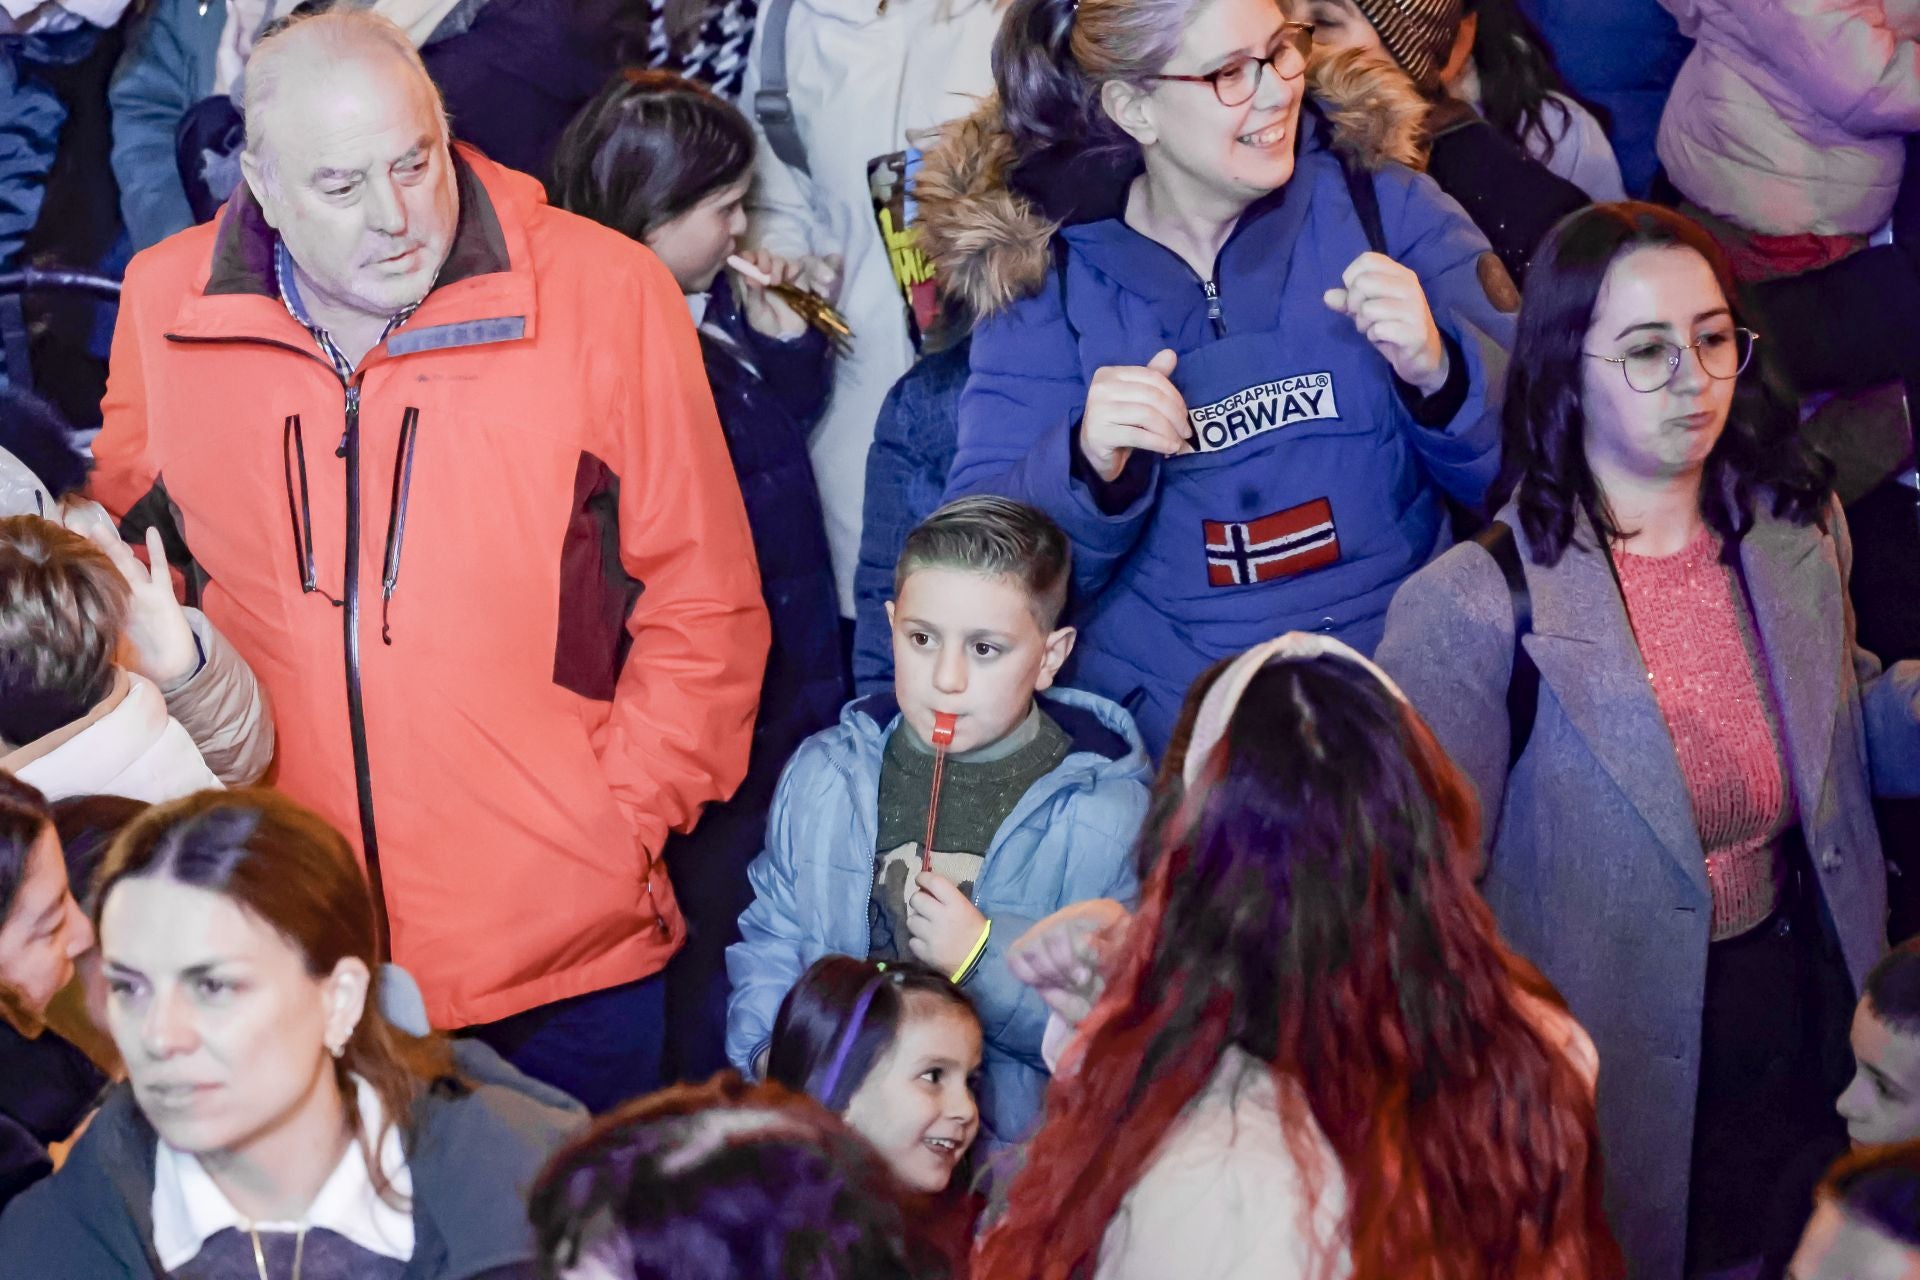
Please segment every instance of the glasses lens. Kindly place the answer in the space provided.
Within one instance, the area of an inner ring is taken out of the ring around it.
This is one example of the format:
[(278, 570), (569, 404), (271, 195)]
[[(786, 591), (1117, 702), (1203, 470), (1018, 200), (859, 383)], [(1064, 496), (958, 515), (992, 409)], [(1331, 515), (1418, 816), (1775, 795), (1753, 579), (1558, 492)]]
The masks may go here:
[(1623, 365), (1627, 380), (1634, 390), (1648, 393), (1660, 390), (1670, 382), (1677, 366), (1680, 350), (1672, 344), (1664, 342), (1649, 342), (1633, 348), (1625, 354)]
[(1286, 47), (1296, 54), (1298, 59), (1297, 69), (1290, 72), (1289, 78), (1304, 72), (1306, 64), (1310, 56), (1313, 44), (1314, 27), (1310, 24), (1293, 23), (1288, 25), (1284, 38)]
[(1222, 105), (1230, 107), (1242, 105), (1252, 98), (1258, 87), (1264, 63), (1253, 59), (1241, 58), (1219, 69), (1212, 77), (1213, 87)]

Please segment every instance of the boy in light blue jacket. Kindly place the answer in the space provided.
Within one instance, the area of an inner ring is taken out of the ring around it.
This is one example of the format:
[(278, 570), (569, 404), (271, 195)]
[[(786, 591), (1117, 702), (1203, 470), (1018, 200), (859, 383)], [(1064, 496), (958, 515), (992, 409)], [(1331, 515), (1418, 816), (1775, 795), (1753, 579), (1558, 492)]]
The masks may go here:
[(728, 1055), (741, 1070), (758, 1075), (781, 1000), (808, 965), (824, 954), (918, 960), (954, 977), (979, 1010), (987, 1040), (978, 1100), (987, 1136), (1003, 1144), (1021, 1139), (1039, 1115), (1048, 1074), (1040, 1056), (1047, 1009), (1006, 967), (1005, 950), (1032, 922), (1075, 901), (1106, 896), (1131, 903), (1137, 892), (1132, 846), (1147, 807), (1151, 763), (1130, 715), (1114, 702), (1050, 685), (1073, 647), (1075, 630), (1057, 626), (1071, 576), (1069, 544), (1058, 526), (1036, 509), (998, 497), (974, 497), (944, 506), (909, 535), (896, 570), (895, 598), (888, 606), (895, 656), (894, 691), (850, 703), (837, 725), (806, 740), (785, 770), (769, 816), (767, 846), (748, 871), (756, 899), (740, 919), (743, 939), (729, 950)]

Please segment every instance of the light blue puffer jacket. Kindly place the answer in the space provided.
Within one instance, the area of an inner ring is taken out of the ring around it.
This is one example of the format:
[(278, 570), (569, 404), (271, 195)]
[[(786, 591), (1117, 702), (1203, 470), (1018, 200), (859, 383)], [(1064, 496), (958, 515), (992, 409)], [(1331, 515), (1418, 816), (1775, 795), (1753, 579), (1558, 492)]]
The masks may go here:
[[(1038, 996), (1012, 977), (1005, 949), (1035, 921), (1074, 901), (1111, 896), (1131, 905), (1138, 893), (1132, 847), (1147, 807), (1151, 764), (1131, 717), (1111, 700), (1060, 688), (1041, 696), (1042, 706), (1070, 737), (1074, 749), (1060, 765), (1030, 788), (995, 834), (976, 887), (974, 902), (993, 924), (989, 945), (963, 987), (979, 1011), (987, 1041), (979, 1100), (985, 1137), (1004, 1144), (1021, 1138), (1039, 1115), (1048, 1077), (1039, 1052), (1048, 1012)], [(781, 1001), (806, 968), (824, 954), (867, 955), (880, 777), (884, 745), (901, 720), (893, 697), (882, 693), (849, 704), (837, 725), (806, 740), (788, 765), (769, 813), (767, 846), (748, 870), (756, 898), (740, 920), (743, 940), (729, 949), (728, 1057), (745, 1072), (768, 1044)]]

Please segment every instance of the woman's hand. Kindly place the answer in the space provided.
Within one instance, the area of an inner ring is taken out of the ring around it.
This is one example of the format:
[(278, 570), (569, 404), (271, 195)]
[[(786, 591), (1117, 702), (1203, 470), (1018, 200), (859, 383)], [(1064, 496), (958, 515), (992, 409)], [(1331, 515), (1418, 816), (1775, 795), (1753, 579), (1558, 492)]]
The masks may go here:
[(1078, 902), (1040, 920), (1011, 945), (1006, 955), (1010, 970), (1017, 979), (1036, 990), (1048, 1007), (1070, 1026), (1075, 1026), (1086, 1017), (1104, 989), (1104, 970), (1108, 954), (1124, 936), (1131, 917), (1121, 903), (1107, 898)]
[(1169, 379), (1177, 363), (1177, 354), (1168, 348), (1157, 353), (1146, 366), (1105, 366), (1096, 371), (1088, 391), (1078, 438), (1080, 451), (1095, 473), (1109, 484), (1119, 476), (1135, 448), (1166, 456), (1192, 453), (1191, 431), (1184, 399)]
[(1322, 298), (1329, 308), (1349, 317), (1357, 329), (1388, 362), (1399, 378), (1428, 396), (1437, 393), (1446, 384), (1450, 370), (1449, 358), (1417, 274), (1383, 254), (1367, 252), (1355, 259), (1343, 272), (1343, 288), (1329, 289)]
[(167, 692), (194, 674), (200, 662), (199, 649), (183, 609), (174, 593), (171, 575), (158, 530), (150, 526), (146, 533), (147, 564), (143, 565), (119, 535), (110, 517), (97, 503), (69, 501), (62, 513), (64, 525), (88, 538), (106, 554), (128, 584), (131, 596), (128, 623), (123, 639), (130, 656), (126, 665)]
[[(741, 252), (738, 256), (751, 264), (775, 284), (786, 284), (810, 291), (832, 302), (837, 300), (841, 283), (841, 259), (839, 255), (806, 255), (790, 262), (765, 249)], [(790, 306), (769, 288), (741, 271), (734, 272), (734, 293), (748, 324), (759, 333), (780, 340), (793, 339), (806, 331), (807, 324)]]

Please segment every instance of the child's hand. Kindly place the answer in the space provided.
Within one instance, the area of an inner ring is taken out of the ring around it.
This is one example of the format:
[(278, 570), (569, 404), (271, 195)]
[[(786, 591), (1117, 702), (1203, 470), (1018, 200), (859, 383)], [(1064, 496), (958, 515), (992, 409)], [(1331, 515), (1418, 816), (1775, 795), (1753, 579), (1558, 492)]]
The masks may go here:
[(1132, 917), (1121, 904), (1111, 899), (1094, 899), (1073, 904), (1037, 922), (1007, 949), (1008, 966), (1017, 979), (1036, 990), (1051, 1010), (1070, 1026), (1077, 1026), (1092, 1009), (1103, 989), (1105, 960), (1112, 949), (1123, 937)]
[(936, 872), (924, 871), (916, 876), (917, 891), (909, 895), (907, 902), (908, 913), (909, 949), (913, 956), (944, 974), (953, 974), (966, 962), (986, 925), (986, 918), (954, 883)]
[(184, 611), (174, 594), (171, 575), (158, 530), (149, 526), (145, 536), (149, 563), (143, 565), (120, 537), (111, 520), (96, 503), (70, 504), (63, 513), (64, 523), (102, 549), (130, 586), (130, 608), (124, 642), (130, 654), (126, 665), (167, 692), (195, 673), (200, 659), (198, 646)]
[[(782, 340), (798, 337), (808, 327), (798, 314), (772, 291), (742, 272), (736, 271), (733, 275), (734, 293), (747, 324), (763, 335)], [(797, 266), (765, 249), (741, 252), (737, 255), (761, 271), (775, 284), (792, 284), (807, 288)]]

